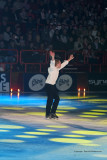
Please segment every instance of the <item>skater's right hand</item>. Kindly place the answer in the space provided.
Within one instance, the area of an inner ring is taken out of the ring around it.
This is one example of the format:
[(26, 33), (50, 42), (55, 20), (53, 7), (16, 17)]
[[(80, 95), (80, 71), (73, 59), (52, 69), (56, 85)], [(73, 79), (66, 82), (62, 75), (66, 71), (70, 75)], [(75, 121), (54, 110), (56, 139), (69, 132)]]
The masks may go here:
[(50, 55), (51, 57), (55, 57), (55, 53), (52, 51), (50, 51)]

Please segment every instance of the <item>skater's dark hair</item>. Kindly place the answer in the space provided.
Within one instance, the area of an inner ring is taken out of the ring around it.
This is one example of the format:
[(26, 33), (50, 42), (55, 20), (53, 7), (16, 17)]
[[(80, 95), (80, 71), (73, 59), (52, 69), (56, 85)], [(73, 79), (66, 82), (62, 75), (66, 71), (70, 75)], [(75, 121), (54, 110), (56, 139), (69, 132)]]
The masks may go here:
[(59, 64), (61, 61), (59, 59), (55, 59), (55, 65), (56, 67), (58, 63)]

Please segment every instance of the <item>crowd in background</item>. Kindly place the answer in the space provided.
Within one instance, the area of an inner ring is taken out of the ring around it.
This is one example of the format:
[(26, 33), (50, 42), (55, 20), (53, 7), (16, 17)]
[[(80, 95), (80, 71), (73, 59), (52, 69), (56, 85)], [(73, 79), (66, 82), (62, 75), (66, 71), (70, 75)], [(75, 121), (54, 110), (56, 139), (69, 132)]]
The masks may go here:
[[(0, 49), (16, 49), (20, 50), (24, 49), (31, 50), (52, 50), (50, 49), (57, 50), (66, 50), (67, 52), (74, 51), (80, 51), (80, 58), (85, 55), (87, 57), (92, 57), (95, 59), (101, 58), (97, 55), (103, 56), (101, 52), (96, 54), (96, 51), (107, 51), (107, 17), (106, 0), (95, 0), (91, 1), (87, 0), (41, 0), (43, 1), (37, 0), (0, 0)], [(11, 61), (15, 61), (14, 57)]]

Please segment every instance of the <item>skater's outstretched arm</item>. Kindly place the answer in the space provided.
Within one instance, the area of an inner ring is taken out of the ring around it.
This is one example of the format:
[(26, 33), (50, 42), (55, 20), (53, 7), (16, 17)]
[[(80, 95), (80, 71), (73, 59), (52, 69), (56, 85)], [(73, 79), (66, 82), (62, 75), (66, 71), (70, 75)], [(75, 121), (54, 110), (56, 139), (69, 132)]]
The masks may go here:
[(68, 62), (72, 60), (73, 59), (74, 59), (73, 53), (72, 56), (71, 54), (68, 60), (67, 59)]
[(49, 53), (52, 58), (52, 61), (56, 60), (55, 59), (55, 52), (51, 51), (49, 52), (51, 53)]
[(52, 51), (49, 52), (49, 53), (52, 58), (52, 60), (50, 62), (50, 67), (54, 67), (55, 65), (55, 53)]
[(64, 61), (61, 65), (61, 66), (60, 70), (66, 66), (72, 59), (74, 59), (73, 53), (72, 55), (70, 55), (69, 59)]

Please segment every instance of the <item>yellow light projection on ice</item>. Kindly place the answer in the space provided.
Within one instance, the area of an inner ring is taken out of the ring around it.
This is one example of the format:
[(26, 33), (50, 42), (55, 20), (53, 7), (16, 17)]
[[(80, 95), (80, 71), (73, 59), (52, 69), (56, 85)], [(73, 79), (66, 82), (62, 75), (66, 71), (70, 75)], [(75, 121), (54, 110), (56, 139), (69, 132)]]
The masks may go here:
[(107, 99), (83, 99), (85, 100), (81, 100), (79, 101), (88, 102), (107, 102)]
[(95, 118), (100, 116), (88, 115), (79, 115), (79, 117), (91, 118)]
[(10, 125), (0, 125), (0, 128), (7, 129), (21, 129), (26, 128), (22, 126)]
[(107, 158), (107, 154), (94, 154), (95, 157)]
[(83, 114), (96, 115), (106, 115), (106, 113), (93, 112), (83, 112)]
[[(45, 116), (45, 112), (27, 112), (26, 115), (34, 115), (41, 116)], [(59, 113), (56, 115), (61, 116), (64, 114), (59, 114)]]
[[(76, 109), (78, 108), (74, 107), (62, 106), (59, 105), (58, 108), (57, 112), (59, 110), (71, 110)], [(46, 108), (46, 106), (39, 106), (39, 108)]]
[(1, 109), (12, 110), (24, 110), (24, 108), (21, 108), (17, 107), (19, 108), (11, 107), (1, 107)]
[(79, 99), (77, 98), (81, 99), (86, 98), (84, 99), (89, 98), (96, 98), (96, 96), (84, 96), (86, 97), (80, 96), (81, 97), (75, 96), (60, 96), (61, 99)]
[(26, 134), (39, 135), (49, 135), (51, 133), (39, 132), (23, 132)]
[(78, 135), (62, 135), (65, 137), (84, 137), (86, 136)]
[(88, 122), (93, 120), (86, 118), (77, 118), (73, 119), (75, 118), (69, 120), (76, 121), (87, 121), (85, 122), (89, 121)]
[(107, 110), (99, 110), (95, 109), (97, 110), (92, 110), (90, 111), (97, 112), (107, 112)]
[(0, 130), (0, 132), (9, 132), (9, 130)]
[(47, 129), (35, 129), (38, 131), (42, 131), (51, 132), (55, 132), (57, 130)]
[(107, 125), (107, 119), (105, 119), (98, 121), (97, 124), (102, 125)]
[(86, 130), (88, 131), (84, 130), (79, 130), (81, 131), (70, 131), (73, 133), (77, 134), (90, 135), (107, 135), (107, 132), (95, 131), (90, 131)]
[(68, 111), (58, 110), (55, 112), (60, 113), (66, 113), (70, 111)]
[(50, 141), (64, 143), (79, 143), (77, 144), (86, 143), (91, 143), (93, 142), (89, 140), (79, 139), (65, 138), (52, 138), (54, 139), (49, 139)]
[(23, 143), (25, 141), (20, 140), (8, 139), (0, 139), (0, 142), (7, 143)]
[(64, 106), (60, 106), (59, 105), (58, 110), (69, 110), (78, 109), (75, 107), (70, 107)]
[(45, 127), (56, 128), (63, 128), (61, 129), (66, 128), (70, 128), (68, 126), (64, 126), (52, 125), (48, 125)]
[(82, 143), (84, 144), (81, 143), (80, 145), (87, 146), (93, 146), (91, 147), (96, 146), (94, 147), (98, 146), (102, 146), (98, 144), (86, 144)]

